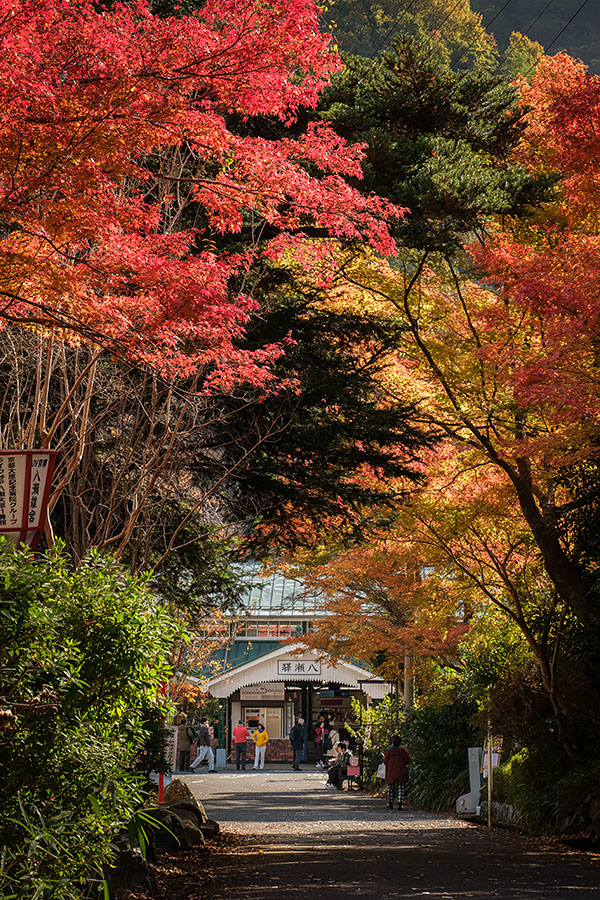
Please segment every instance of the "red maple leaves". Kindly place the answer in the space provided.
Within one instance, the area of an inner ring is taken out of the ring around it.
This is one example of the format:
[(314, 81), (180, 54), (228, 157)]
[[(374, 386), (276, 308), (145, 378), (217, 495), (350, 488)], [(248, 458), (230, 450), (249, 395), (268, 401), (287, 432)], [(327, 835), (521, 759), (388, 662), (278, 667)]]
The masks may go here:
[(600, 271), (600, 235), (598, 161), (600, 126), (600, 77), (590, 74), (585, 66), (564, 54), (541, 58), (532, 86), (522, 84), (523, 99), (530, 110), (520, 152), (521, 161), (527, 166), (562, 176), (555, 201), (547, 205), (527, 227), (514, 223), (489, 239), (485, 247), (474, 254), (485, 275), (496, 282), (505, 301), (496, 308), (496, 325), (501, 315), (528, 340), (528, 351), (513, 360), (511, 376), (517, 401), (524, 407), (542, 411), (556, 430), (568, 424), (596, 423), (600, 410), (597, 370), (598, 342), (600, 335), (600, 293), (597, 288)]
[(232, 276), (247, 268), (255, 251), (251, 242), (246, 253), (217, 252), (214, 234), (238, 231), (250, 223), (255, 240), (264, 223), (288, 234), (314, 224), (332, 236), (366, 239), (381, 249), (393, 251), (385, 220), (398, 211), (377, 198), (362, 197), (343, 177), (359, 175), (360, 148), (347, 146), (325, 125), (312, 126), (299, 140), (240, 136), (229, 122), (259, 115), (292, 122), (300, 106), (312, 106), (339, 61), (317, 29), (314, 5), (306, 0), (272, 0), (267, 4), (237, 0), (208, 0), (196, 16), (163, 20), (152, 15), (147, 3), (116, 4), (101, 12), (90, 0), (0, 0), (0, 213), (4, 226), (0, 241), (0, 316), (8, 321), (58, 329), (61, 335), (99, 341), (111, 349), (179, 375), (205, 368), (222, 387), (240, 380), (263, 383), (276, 348), (242, 352), (234, 346), (254, 306), (252, 299), (230, 285)]

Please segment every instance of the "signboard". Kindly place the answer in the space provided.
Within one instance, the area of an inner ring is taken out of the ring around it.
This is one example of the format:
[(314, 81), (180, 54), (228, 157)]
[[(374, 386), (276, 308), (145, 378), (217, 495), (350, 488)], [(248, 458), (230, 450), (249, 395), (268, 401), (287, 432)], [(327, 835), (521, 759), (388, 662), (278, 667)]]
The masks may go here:
[(179, 730), (178, 726), (166, 726), (165, 758), (169, 767), (172, 772), (178, 768), (178, 746)]
[(345, 706), (350, 707), (350, 700), (346, 698), (340, 697), (335, 697), (331, 698), (325, 698), (321, 703), (322, 708), (329, 708), (335, 706)]
[(310, 659), (294, 659), (292, 660), (277, 660), (277, 671), (278, 675), (287, 675), (292, 676), (295, 678), (302, 677), (321, 676), (321, 662)]
[(294, 705), (292, 701), (286, 701), (285, 706), (285, 720), (284, 735), (288, 736), (293, 726), (293, 719)]
[(285, 698), (285, 685), (282, 683), (265, 683), (246, 686), (240, 689), (240, 700), (279, 700), (283, 701)]
[(44, 529), (46, 511), (56, 456), (56, 451), (0, 450), (0, 533), (16, 545), (23, 543), (34, 549)]
[[(497, 737), (492, 739), (491, 744), (492, 754), (491, 752), (492, 764), (492, 769), (497, 768), (500, 764), (500, 760), (502, 749), (503, 737)], [(485, 780), (488, 776), (488, 759), (489, 753), (488, 742), (487, 738), (484, 743), (483, 752), (481, 762), (481, 772)]]

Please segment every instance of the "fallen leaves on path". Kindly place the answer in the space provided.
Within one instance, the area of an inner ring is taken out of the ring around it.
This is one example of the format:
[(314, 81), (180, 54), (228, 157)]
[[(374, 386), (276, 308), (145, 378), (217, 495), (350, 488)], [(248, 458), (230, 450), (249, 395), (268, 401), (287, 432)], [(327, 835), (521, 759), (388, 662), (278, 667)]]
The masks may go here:
[(211, 840), (207, 841), (204, 847), (172, 852), (157, 851), (157, 862), (151, 866), (157, 880), (158, 890), (154, 899), (144, 893), (130, 893), (127, 900), (208, 900), (210, 895), (209, 886), (215, 877), (215, 859), (219, 854), (240, 852), (243, 836), (230, 830), (221, 833)]

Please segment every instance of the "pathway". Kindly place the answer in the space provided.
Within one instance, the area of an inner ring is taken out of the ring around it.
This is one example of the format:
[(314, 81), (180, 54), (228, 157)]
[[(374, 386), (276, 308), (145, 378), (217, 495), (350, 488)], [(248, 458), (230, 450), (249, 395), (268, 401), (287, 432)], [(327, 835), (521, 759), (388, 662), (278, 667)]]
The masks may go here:
[(389, 811), (383, 800), (358, 792), (326, 791), (323, 773), (307, 769), (297, 774), (286, 769), (196, 775), (185, 778), (198, 797), (204, 801), (209, 816), (247, 836), (236, 853), (223, 855), (217, 862), (218, 881), (210, 891), (211, 900), (309, 900), (360, 898), (367, 900), (455, 900), (499, 898), (506, 900), (600, 900), (600, 858), (556, 849), (543, 850), (538, 843), (503, 831), (493, 831), (450, 817), (413, 810)]

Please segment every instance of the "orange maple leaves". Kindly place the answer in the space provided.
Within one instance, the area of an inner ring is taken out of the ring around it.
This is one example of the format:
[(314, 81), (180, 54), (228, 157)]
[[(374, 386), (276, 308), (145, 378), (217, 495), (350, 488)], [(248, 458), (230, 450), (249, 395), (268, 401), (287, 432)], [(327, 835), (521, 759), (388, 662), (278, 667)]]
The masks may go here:
[[(555, 198), (526, 226), (514, 223), (492, 235), (483, 248), (472, 252), (483, 272), (497, 284), (505, 303), (505, 316), (520, 319), (520, 327), (530, 333), (530, 352), (514, 362), (515, 395), (521, 404), (539, 410), (559, 428), (562, 424), (578, 425), (589, 433), (600, 413), (600, 387), (597, 374), (598, 342), (600, 335), (600, 234), (598, 164), (600, 124), (600, 77), (590, 74), (585, 66), (562, 53), (552, 58), (542, 58), (531, 86), (522, 84), (523, 101), (531, 108), (518, 155), (525, 165), (561, 175)], [(586, 440), (580, 435), (574, 439), (580, 444)]]

